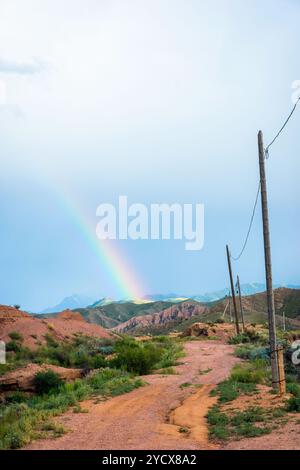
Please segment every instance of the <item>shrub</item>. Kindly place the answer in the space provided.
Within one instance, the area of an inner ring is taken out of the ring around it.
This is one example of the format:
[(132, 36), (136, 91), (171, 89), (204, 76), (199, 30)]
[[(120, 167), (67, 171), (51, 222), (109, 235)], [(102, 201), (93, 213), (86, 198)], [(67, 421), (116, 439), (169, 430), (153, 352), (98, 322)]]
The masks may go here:
[(234, 336), (229, 339), (229, 344), (234, 344), (253, 343), (259, 343), (257, 342), (265, 343), (265, 338), (264, 338), (257, 332), (253, 330), (246, 330), (245, 332), (238, 334)]
[(293, 397), (289, 399), (286, 404), (286, 410), (289, 412), (300, 412), (300, 397)]
[(50, 392), (56, 391), (63, 385), (63, 381), (58, 374), (54, 372), (51, 370), (46, 370), (48, 371), (43, 371), (37, 372), (34, 378), (34, 385), (37, 393), (40, 395), (46, 394)]
[(13, 340), (6, 343), (6, 351), (9, 352), (13, 352), (18, 353), (16, 352), (21, 352), (22, 347), (19, 342), (15, 341), (17, 340)]
[(254, 345), (248, 344), (243, 344), (245, 345), (238, 346), (235, 351), (235, 355), (240, 358), (253, 360), (254, 359), (263, 359), (266, 361), (270, 360), (269, 359), (269, 348), (265, 347), (255, 347)]
[(117, 357), (113, 359), (110, 363), (115, 367), (124, 369), (130, 372), (133, 372), (142, 375), (148, 374), (154, 367), (158, 363), (162, 356), (162, 350), (155, 347), (151, 342), (143, 344), (139, 343), (132, 340), (125, 340), (118, 343), (116, 346)]
[(286, 384), (286, 391), (296, 397), (300, 398), (300, 386), (296, 383), (291, 382)]
[(9, 334), (9, 338), (10, 336), (11, 340), (18, 341), (22, 342), (23, 340), (23, 336), (19, 332), (13, 331)]

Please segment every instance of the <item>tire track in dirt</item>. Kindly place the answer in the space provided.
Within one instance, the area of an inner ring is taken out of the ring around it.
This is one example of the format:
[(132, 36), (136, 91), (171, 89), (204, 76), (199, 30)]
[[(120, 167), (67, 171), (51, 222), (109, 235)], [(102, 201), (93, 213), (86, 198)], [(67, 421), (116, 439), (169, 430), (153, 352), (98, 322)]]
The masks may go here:
[[(71, 410), (56, 420), (70, 432), (58, 438), (38, 440), (28, 445), (25, 449), (67, 449), (92, 449), (119, 450), (136, 449), (157, 450), (204, 449), (214, 447), (208, 440), (205, 416), (209, 407), (214, 403), (214, 398), (210, 397), (209, 393), (213, 386), (226, 378), (229, 374), (231, 369), (238, 359), (233, 356), (234, 347), (215, 341), (188, 341), (185, 345), (186, 356), (182, 359), (182, 364), (176, 367), (177, 374), (165, 376), (157, 374), (143, 377), (148, 384), (127, 394), (115, 397), (99, 403), (89, 400), (81, 403), (83, 408), (88, 409), (89, 413), (75, 414)], [(191, 385), (186, 387), (180, 387), (183, 383)], [(181, 428), (186, 428), (186, 432), (180, 432)], [(200, 373), (211, 369), (207, 374)]]

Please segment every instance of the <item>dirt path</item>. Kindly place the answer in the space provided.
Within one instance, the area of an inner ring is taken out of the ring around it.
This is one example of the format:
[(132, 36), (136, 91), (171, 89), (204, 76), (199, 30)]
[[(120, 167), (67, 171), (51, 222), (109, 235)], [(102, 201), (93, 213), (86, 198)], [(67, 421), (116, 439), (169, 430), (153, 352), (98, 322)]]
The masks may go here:
[[(177, 375), (151, 375), (144, 378), (148, 384), (127, 394), (113, 398), (97, 404), (90, 400), (82, 403), (82, 407), (88, 409), (88, 413), (74, 414), (71, 410), (57, 420), (70, 431), (60, 438), (35, 441), (26, 449), (102, 449), (108, 450), (129, 449), (163, 450), (174, 449), (202, 449), (214, 447), (207, 440), (207, 429), (204, 418), (208, 409), (214, 402), (214, 398), (210, 397), (209, 393), (213, 385), (225, 379), (237, 360), (232, 354), (234, 347), (213, 341), (190, 341), (185, 344), (186, 356), (182, 360), (183, 364), (176, 367)], [(185, 383), (194, 384), (186, 387), (179, 387)], [(212, 369), (204, 374), (199, 372), (208, 370)]]

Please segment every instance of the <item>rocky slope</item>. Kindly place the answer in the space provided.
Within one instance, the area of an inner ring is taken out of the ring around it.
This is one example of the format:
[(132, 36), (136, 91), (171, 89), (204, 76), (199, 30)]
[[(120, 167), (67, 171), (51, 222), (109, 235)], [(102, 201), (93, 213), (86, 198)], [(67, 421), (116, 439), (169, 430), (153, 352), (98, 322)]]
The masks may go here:
[(0, 340), (7, 342), (11, 341), (10, 334), (15, 331), (22, 336), (23, 340), (22, 344), (30, 348), (34, 349), (40, 345), (45, 344), (47, 335), (51, 334), (52, 337), (57, 340), (64, 340), (71, 339), (75, 334), (79, 334), (96, 337), (105, 338), (111, 337), (111, 333), (98, 325), (86, 322), (80, 313), (67, 310), (61, 313), (54, 318), (49, 319), (42, 316), (39, 318), (34, 317), (24, 312), (11, 307), (0, 305)]
[(124, 333), (129, 333), (133, 331), (138, 332), (138, 331), (143, 332), (152, 330), (156, 327), (160, 327), (168, 324), (174, 321), (183, 321), (197, 315), (202, 315), (208, 311), (207, 307), (199, 303), (192, 301), (188, 302), (184, 302), (172, 306), (157, 313), (141, 316), (134, 317), (127, 321), (113, 328), (113, 331)]

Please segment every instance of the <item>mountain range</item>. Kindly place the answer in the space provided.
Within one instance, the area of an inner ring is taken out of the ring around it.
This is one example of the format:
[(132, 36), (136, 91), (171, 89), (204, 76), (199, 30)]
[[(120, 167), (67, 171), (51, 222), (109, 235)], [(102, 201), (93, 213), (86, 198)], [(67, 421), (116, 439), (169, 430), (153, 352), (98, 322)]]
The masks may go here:
[[(188, 299), (203, 303), (217, 301), (227, 296), (229, 292), (228, 288), (219, 290), (203, 294), (199, 294), (188, 296), (174, 293), (146, 295), (140, 299), (131, 299), (129, 298), (116, 301), (116, 300), (106, 297), (96, 300), (88, 296), (76, 294), (66, 297), (62, 301), (56, 305), (45, 309), (39, 313), (45, 314), (59, 312), (68, 309), (72, 310), (82, 308), (90, 308), (103, 307), (114, 303), (119, 304), (126, 304), (131, 303), (139, 305), (154, 302), (163, 302), (178, 303)], [(256, 294), (265, 291), (265, 284), (261, 283), (250, 283), (241, 285), (241, 291), (243, 296), (247, 296)], [(300, 286), (296, 285), (287, 284), (285, 285), (274, 285), (274, 288), (284, 287), (292, 289), (300, 288)]]
[[(73, 310), (74, 315), (77, 311), (85, 321), (122, 333), (137, 334), (153, 333), (158, 334), (165, 334), (171, 331), (178, 330), (189, 325), (189, 322), (200, 322), (215, 321), (221, 317), (228, 322), (233, 321), (233, 309), (229, 307), (228, 298), (224, 298), (209, 302), (201, 302), (192, 299), (188, 299), (181, 302), (153, 301), (141, 303), (129, 302), (113, 302), (98, 306), (90, 306)], [(276, 314), (276, 320), (278, 325), (282, 324), (282, 315), (285, 311), (287, 324), (300, 328), (300, 289), (279, 288), (274, 290), (274, 295)], [(267, 319), (267, 305), (266, 292), (261, 292), (243, 297), (243, 307), (245, 319), (248, 323), (265, 323)], [(49, 313), (42, 316), (45, 318), (56, 318), (60, 313)], [(40, 319), (41, 315), (34, 315)]]
[(44, 314), (59, 312), (69, 309), (71, 310), (85, 307), (93, 303), (95, 301), (91, 297), (82, 295), (74, 294), (72, 295), (64, 298), (61, 302), (54, 306), (49, 308), (44, 309), (41, 313)]

